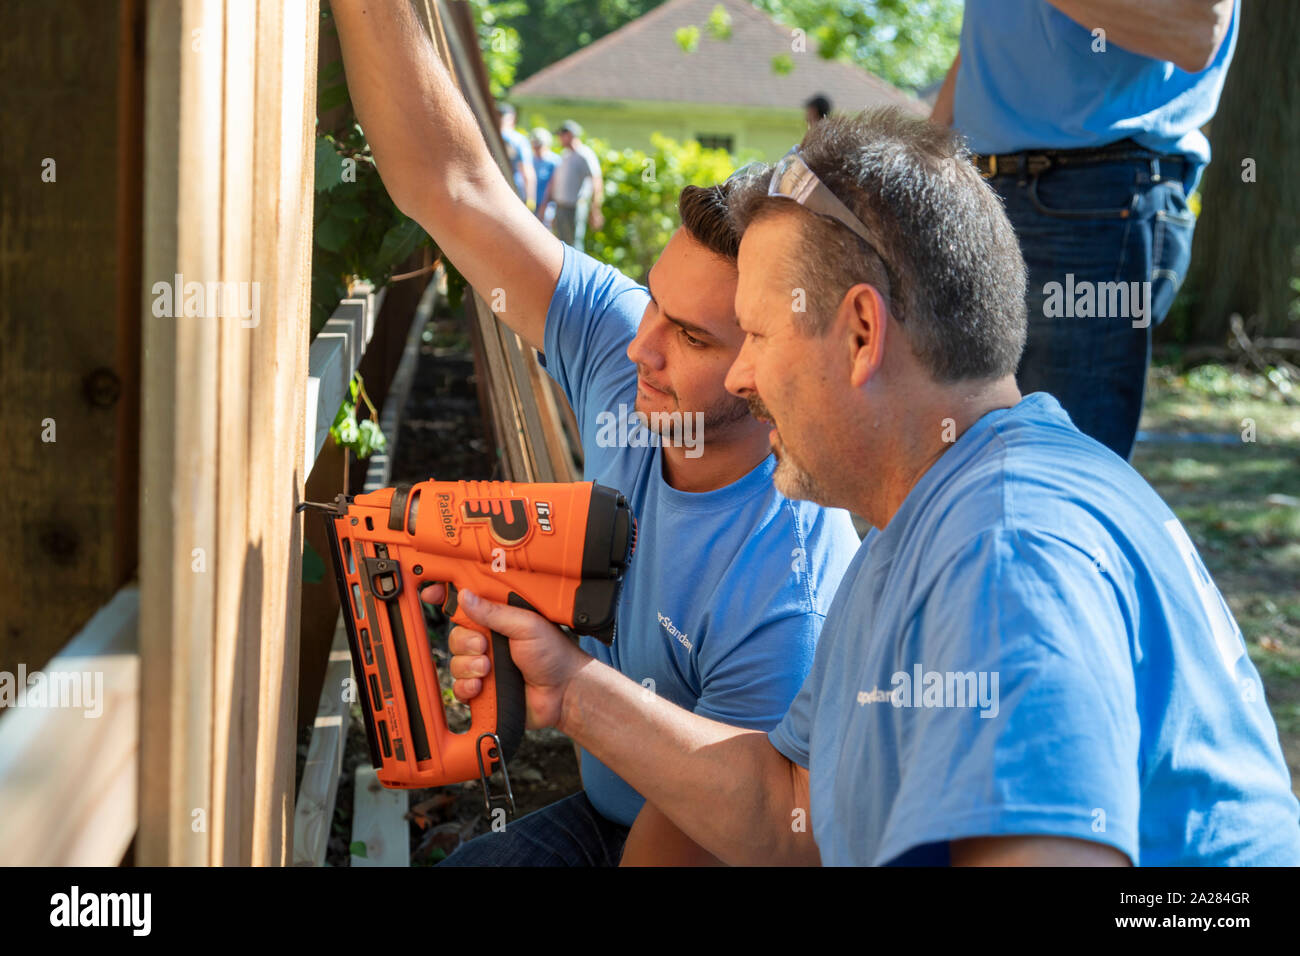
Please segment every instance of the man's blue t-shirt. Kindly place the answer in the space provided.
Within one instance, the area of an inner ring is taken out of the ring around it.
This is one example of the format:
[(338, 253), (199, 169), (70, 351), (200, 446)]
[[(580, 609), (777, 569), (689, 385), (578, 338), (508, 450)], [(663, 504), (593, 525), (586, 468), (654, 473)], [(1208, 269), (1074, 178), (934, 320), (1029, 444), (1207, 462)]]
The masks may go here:
[[(811, 666), (819, 631), (838, 583), (860, 543), (847, 512), (784, 498), (771, 483), (776, 461), (772, 455), (740, 480), (711, 492), (691, 493), (671, 488), (662, 477), (662, 450), (645, 427), (625, 425), (636, 399), (636, 367), (626, 354), (650, 298), (647, 290), (616, 270), (565, 244), (562, 270), (545, 322), (545, 364), (570, 401), (581, 428), (585, 478), (620, 490), (627, 498), (639, 523), (636, 550), (623, 583), (613, 645), (609, 648), (590, 636), (581, 639), (583, 649), (654, 693), (700, 715), (742, 727), (769, 731), (781, 719)], [(584, 750), (580, 761), (584, 787), (595, 808), (608, 819), (631, 826), (645, 798)]]
[[(521, 199), (527, 199), (525, 192), (525, 180), (523, 172), (524, 165), (533, 166), (533, 157), (529, 141), (522, 133), (514, 129), (502, 130), (502, 135), (513, 174), (513, 180), (517, 193)], [(536, 198), (540, 201), (541, 195), (539, 190)]]
[(559, 157), (554, 153), (544, 149), (540, 157), (534, 155), (534, 166), (536, 171), (537, 183), (536, 187), (537, 193), (537, 201), (540, 206), (545, 193), (546, 188), (559, 162)]
[(1052, 396), (1035, 392), (1014, 407), (984, 415), (923, 475), (884, 530), (869, 532), (827, 615), (812, 672), (783, 720), (768, 736), (776, 749), (810, 772), (812, 829), (824, 864), (946, 863), (949, 841), (976, 836), (1053, 835), (1108, 843), (1140, 865), (1300, 864), (1300, 812), (1259, 677), (1233, 619), (1183, 528), (1157, 494), (1123, 460), (1077, 430)]
[(1210, 158), (1210, 145), (1199, 129), (1214, 116), (1236, 41), (1241, 3), (1237, 0), (1229, 28), (1209, 68), (1189, 74), (1172, 63), (1132, 53), (1084, 27), (1044, 0), (966, 0), (960, 44), (961, 57), (954, 93), (954, 124), (976, 153), (998, 154), (1030, 149), (1068, 149), (1100, 146), (1130, 137), (1155, 152), (1185, 155), (1192, 161), (1184, 185), (1189, 195)]

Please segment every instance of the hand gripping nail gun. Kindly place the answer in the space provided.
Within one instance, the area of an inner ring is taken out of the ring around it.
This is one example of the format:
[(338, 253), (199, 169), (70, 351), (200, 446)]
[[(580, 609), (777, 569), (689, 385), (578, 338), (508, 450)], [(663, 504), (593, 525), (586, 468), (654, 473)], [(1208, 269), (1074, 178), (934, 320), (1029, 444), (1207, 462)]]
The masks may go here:
[[(350, 497), (338, 495), (332, 505), (305, 503), (298, 507), (324, 513), (371, 758), (379, 781), (388, 788), (423, 788), (481, 779), (487, 811), (491, 813), (490, 777), (499, 764), (512, 814), (514, 801), (505, 765), (522, 737), (525, 721), (524, 682), (510, 655), (508, 637), (479, 627), (458, 606), (457, 591), (467, 588), (489, 600), (530, 609), (558, 624), (611, 643), (622, 577), (635, 547), (636, 521), (624, 496), (595, 482), (533, 483), (428, 480)], [(419, 595), (424, 586), (439, 581), (448, 587), (443, 609), (453, 623), (486, 633), (492, 666), (480, 694), (470, 703), (471, 729), (462, 735), (449, 731)]]

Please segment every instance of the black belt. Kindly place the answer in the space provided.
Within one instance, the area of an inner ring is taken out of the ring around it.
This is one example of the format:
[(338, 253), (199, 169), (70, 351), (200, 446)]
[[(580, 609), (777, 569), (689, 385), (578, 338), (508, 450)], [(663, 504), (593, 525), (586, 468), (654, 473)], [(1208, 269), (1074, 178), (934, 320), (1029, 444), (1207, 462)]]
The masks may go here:
[[(1066, 150), (1031, 150), (1012, 153), (991, 155), (977, 154), (972, 156), (972, 162), (985, 179), (1000, 175), (1025, 174), (1035, 176), (1051, 168), (1133, 160), (1159, 160), (1161, 164), (1161, 177), (1164, 178), (1165, 164), (1170, 164), (1170, 172), (1182, 178), (1187, 160), (1181, 156), (1156, 153), (1141, 146), (1131, 139), (1126, 139), (1102, 147)], [(1176, 164), (1178, 170), (1171, 168)]]

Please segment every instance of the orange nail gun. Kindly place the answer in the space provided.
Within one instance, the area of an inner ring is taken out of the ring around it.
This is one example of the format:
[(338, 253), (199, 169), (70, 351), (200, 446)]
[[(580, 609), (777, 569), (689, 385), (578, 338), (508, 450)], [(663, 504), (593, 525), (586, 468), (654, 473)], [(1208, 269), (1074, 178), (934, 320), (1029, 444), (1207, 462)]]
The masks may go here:
[[(372, 762), (385, 788), (423, 788), (481, 779), (486, 807), (491, 812), (490, 777), (499, 764), (512, 814), (514, 802), (505, 765), (521, 739), (525, 724), (524, 680), (510, 658), (508, 638), (475, 624), (457, 605), (457, 591), (467, 588), (489, 600), (531, 609), (552, 621), (611, 643), (622, 577), (635, 547), (636, 523), (625, 497), (595, 482), (531, 483), (428, 480), (350, 497), (338, 495), (332, 505), (304, 503), (298, 508), (324, 512)], [(448, 587), (443, 609), (452, 622), (486, 634), (492, 665), (481, 692), (470, 704), (471, 728), (461, 735), (449, 731), (419, 595), (425, 585), (439, 581)]]

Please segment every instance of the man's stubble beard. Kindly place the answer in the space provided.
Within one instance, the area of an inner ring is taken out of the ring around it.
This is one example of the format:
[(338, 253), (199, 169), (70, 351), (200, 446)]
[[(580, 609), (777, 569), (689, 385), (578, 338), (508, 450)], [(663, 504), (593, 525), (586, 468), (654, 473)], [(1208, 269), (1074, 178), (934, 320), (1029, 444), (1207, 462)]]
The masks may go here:
[[(696, 438), (702, 442), (707, 440), (706, 435), (712, 435), (715, 439), (725, 436), (736, 424), (751, 416), (749, 406), (745, 399), (729, 395), (704, 409), (701, 423)], [(657, 421), (653, 416), (657, 413), (665, 416), (676, 413), (683, 418), (688, 415), (694, 416), (695, 412), (682, 411), (676, 395), (670, 395), (673, 407), (668, 413), (657, 410), (649, 412), (642, 410), (639, 396), (634, 405), (634, 414), (648, 430), (659, 433), (664, 438), (665, 427), (671, 429), (669, 422), (662, 419)]]
[[(779, 492), (789, 499), (806, 500), (825, 505), (829, 503), (830, 497), (812, 474), (794, 459), (785, 445), (779, 429), (776, 436), (774, 452), (777, 458), (777, 465), (773, 475), (773, 484)], [(757, 396), (747, 398), (748, 412), (757, 419), (773, 420), (770, 412)]]

